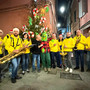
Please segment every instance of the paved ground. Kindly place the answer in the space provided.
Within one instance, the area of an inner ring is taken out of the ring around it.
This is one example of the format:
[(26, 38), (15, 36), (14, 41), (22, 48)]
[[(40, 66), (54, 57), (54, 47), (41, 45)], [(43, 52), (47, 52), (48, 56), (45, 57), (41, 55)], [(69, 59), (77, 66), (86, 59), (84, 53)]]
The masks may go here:
[(0, 90), (90, 90), (90, 72), (85, 72), (81, 73), (80, 70), (72, 72), (75, 74), (79, 74), (81, 76), (82, 80), (76, 80), (64, 79), (60, 78), (60, 72), (65, 72), (61, 69), (56, 69), (52, 71), (55, 71), (53, 72), (57, 71), (57, 72), (56, 76), (55, 74), (48, 74), (42, 70), (40, 73), (36, 73), (38, 72), (34, 73), (30, 72), (31, 73), (26, 73), (24, 76), (22, 75), (23, 78), (21, 80), (17, 80), (17, 83), (13, 84), (10, 82), (10, 77), (9, 79), (8, 75), (7, 73), (7, 77), (3, 79), (3, 81), (4, 82), (0, 83)]

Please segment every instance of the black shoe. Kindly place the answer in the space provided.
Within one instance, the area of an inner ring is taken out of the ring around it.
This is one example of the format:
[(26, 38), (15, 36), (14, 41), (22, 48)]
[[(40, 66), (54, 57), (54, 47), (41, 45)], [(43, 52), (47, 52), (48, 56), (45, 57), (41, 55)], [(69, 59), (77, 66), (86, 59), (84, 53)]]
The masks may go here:
[(25, 70), (27, 71), (27, 73), (31, 72), (28, 70), (30, 69)]
[(22, 77), (18, 76), (16, 76), (15, 79), (22, 79)]
[(79, 68), (79, 67), (75, 67), (74, 70), (80, 69)]
[(62, 68), (62, 66), (61, 64), (59, 68)]
[(85, 70), (88, 72), (90, 72), (90, 69)]
[(0, 77), (0, 79), (0, 84), (2, 81)]
[(16, 79), (15, 78), (11, 78), (11, 81), (12, 83), (16, 83)]
[(81, 68), (81, 72), (84, 72), (84, 68)]
[(39, 73), (42, 71), (39, 69), (36, 71)]

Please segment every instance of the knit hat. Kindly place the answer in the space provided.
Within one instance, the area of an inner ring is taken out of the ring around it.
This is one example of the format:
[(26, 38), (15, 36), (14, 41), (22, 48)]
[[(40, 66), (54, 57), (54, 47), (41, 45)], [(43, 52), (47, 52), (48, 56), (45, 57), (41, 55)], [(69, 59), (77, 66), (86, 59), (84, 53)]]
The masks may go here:
[(4, 31), (0, 30), (0, 31), (3, 35), (3, 32)]
[(17, 28), (13, 28), (13, 32), (16, 31), (20, 32), (19, 31), (19, 29)]
[(62, 34), (59, 34), (59, 37), (62, 37)]
[(8, 31), (11, 32), (13, 32), (13, 30)]

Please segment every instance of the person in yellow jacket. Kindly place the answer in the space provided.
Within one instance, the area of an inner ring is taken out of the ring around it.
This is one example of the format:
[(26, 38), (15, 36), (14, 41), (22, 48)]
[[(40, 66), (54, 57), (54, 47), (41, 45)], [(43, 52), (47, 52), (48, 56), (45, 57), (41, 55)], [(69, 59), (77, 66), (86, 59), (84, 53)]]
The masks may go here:
[(60, 68), (62, 68), (62, 62), (60, 52), (62, 52), (62, 50), (63, 38), (62, 34), (59, 35), (59, 41), (58, 39), (59, 45), (59, 54), (60, 64)]
[(56, 57), (57, 63), (57, 67), (61, 68), (60, 67), (60, 63), (59, 56), (59, 44), (57, 39), (56, 38), (56, 34), (54, 32), (52, 35), (52, 39), (49, 43), (50, 50), (51, 60), (51, 67), (54, 68), (56, 67), (54, 57)]
[(25, 31), (23, 34), (23, 38), (22, 45), (26, 45), (25, 52), (22, 56), (22, 73), (24, 76), (25, 72), (25, 71), (29, 72), (28, 65), (29, 65), (29, 61), (30, 51), (30, 47), (28, 46), (32, 45), (31, 38), (29, 41), (29, 37), (27, 33)]
[(87, 45), (86, 44), (87, 56), (87, 71), (89, 71), (90, 73), (90, 29), (89, 32), (89, 36), (87, 38), (86, 43)]
[(79, 69), (79, 58), (80, 56), (81, 66), (81, 72), (84, 72), (84, 50), (86, 43), (86, 37), (81, 34), (81, 30), (77, 30), (76, 32), (76, 36), (74, 37), (75, 45), (75, 50), (76, 48), (75, 53), (76, 63), (76, 67), (73, 69), (76, 69), (74, 70)]
[[(18, 28), (14, 28), (13, 31), (13, 35), (14, 36), (10, 37), (11, 38), (7, 40), (6, 50), (7, 50), (9, 54), (12, 53), (17, 53), (15, 54), (19, 53), (19, 51), (22, 46), (22, 41), (19, 35), (19, 29)], [(13, 67), (12, 68), (12, 72), (11, 81), (12, 83), (16, 83), (16, 79), (21, 79), (20, 75), (19, 77), (17, 73), (19, 64), (20, 64), (21, 57), (19, 56), (14, 58), (11, 60), (11, 62)]]
[(66, 58), (68, 60), (64, 60), (66, 61), (66, 65), (67, 69), (66, 67), (65, 71), (69, 71), (71, 74), (73, 72), (72, 65), (71, 55), (73, 51), (73, 49), (75, 45), (75, 43), (72, 37), (71, 38), (71, 33), (69, 32), (67, 32), (66, 37), (63, 42), (62, 49), (63, 47), (63, 51), (67, 53)]
[(6, 51), (7, 40), (10, 39), (10, 38), (13, 34), (13, 30), (10, 30), (9, 33), (10, 34), (8, 34), (3, 38), (3, 42), (5, 47), (5, 55), (9, 54), (8, 53), (7, 49)]
[[(2, 53), (2, 49), (3, 41), (1, 37), (3, 35), (3, 31), (1, 29), (0, 31), (0, 58), (3, 57)], [(1, 64), (0, 66), (0, 84), (1, 82)]]

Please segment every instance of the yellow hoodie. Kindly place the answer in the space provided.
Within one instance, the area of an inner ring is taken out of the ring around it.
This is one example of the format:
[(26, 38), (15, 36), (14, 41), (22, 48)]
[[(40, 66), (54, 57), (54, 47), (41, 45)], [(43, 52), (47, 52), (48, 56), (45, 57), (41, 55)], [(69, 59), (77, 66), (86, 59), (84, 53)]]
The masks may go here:
[[(50, 51), (53, 52), (58, 52), (59, 50), (59, 45), (58, 40), (54, 39), (56, 40), (52, 39), (49, 43)], [(56, 46), (53, 45), (56, 44)]]
[(17, 39), (13, 34), (13, 36), (9, 38), (6, 42), (7, 43), (6, 46), (6, 50), (10, 53), (14, 51), (12, 50), (17, 50), (21, 48), (22, 46), (22, 41), (20, 37), (19, 38), (19, 34)]
[(74, 39), (76, 45), (76, 42), (79, 38), (80, 40), (80, 41), (76, 46), (78, 51), (79, 50), (84, 50), (84, 49), (86, 42), (86, 37), (81, 34), (82, 35), (78, 36), (76, 35), (74, 38)]
[[(28, 46), (32, 45), (32, 43), (30, 39), (29, 42), (26, 38), (23, 42), (22, 40), (22, 45), (25, 44), (23, 45), (28, 45)], [(25, 53), (30, 53), (30, 47), (26, 48), (25, 49)]]
[[(90, 35), (88, 38), (87, 36), (86, 45), (87, 43), (86, 49), (90, 48)], [(90, 51), (90, 50), (89, 49), (89, 51)]]
[[(62, 47), (63, 51), (68, 52), (72, 52), (75, 45), (75, 43), (72, 37), (68, 38), (66, 38), (64, 39)], [(65, 47), (66, 45), (66, 49)]]
[(0, 54), (2, 54), (2, 50), (3, 42), (2, 38), (0, 36), (0, 43), (1, 41), (0, 48)]

